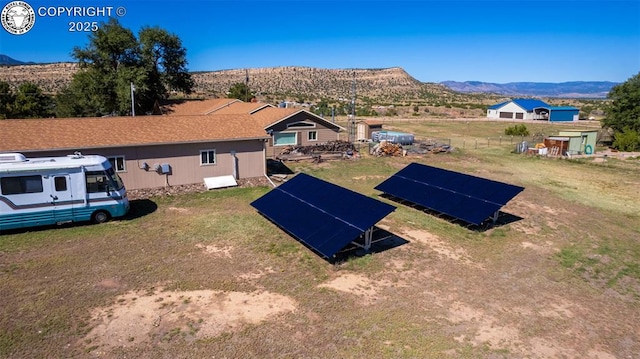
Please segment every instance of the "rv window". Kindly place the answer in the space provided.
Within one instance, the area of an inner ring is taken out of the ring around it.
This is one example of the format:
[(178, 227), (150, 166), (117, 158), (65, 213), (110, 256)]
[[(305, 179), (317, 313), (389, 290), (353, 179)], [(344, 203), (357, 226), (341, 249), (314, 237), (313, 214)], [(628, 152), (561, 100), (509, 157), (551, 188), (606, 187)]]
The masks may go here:
[(107, 192), (110, 188), (110, 182), (105, 172), (101, 171), (86, 171), (86, 188), (88, 193), (92, 193)]
[(1, 190), (3, 195), (8, 195), (30, 193), (38, 193), (43, 192), (42, 176), (38, 175), (34, 175), (30, 176), (6, 177), (0, 179), (0, 184)]
[(55, 190), (58, 192), (67, 191), (67, 184), (66, 177), (54, 177), (54, 182)]
[(111, 178), (112, 184), (114, 187), (115, 185), (116, 190), (121, 190), (124, 186), (124, 184), (122, 180), (116, 172), (114, 172), (113, 168), (106, 170), (108, 176)]

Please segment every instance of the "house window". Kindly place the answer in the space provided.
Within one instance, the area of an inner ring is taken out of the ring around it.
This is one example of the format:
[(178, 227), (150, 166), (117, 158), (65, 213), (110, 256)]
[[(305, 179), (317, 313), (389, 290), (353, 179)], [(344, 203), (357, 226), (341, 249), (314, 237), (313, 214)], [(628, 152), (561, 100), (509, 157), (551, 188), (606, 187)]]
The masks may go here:
[(317, 141), (317, 131), (309, 131), (308, 134), (308, 141)]
[(312, 122), (308, 122), (303, 121), (299, 122), (296, 122), (288, 124), (287, 123), (287, 128), (315, 128), (316, 126), (316, 124)]
[(201, 150), (200, 153), (200, 159), (201, 157), (200, 164), (203, 165), (215, 165), (216, 163), (216, 151), (214, 150)]
[(297, 133), (293, 132), (289, 132), (291, 133), (278, 133), (274, 134), (273, 140), (274, 142), (274, 146), (295, 145), (297, 144)]
[(124, 156), (112, 156), (114, 157), (109, 157), (108, 159), (111, 164), (112, 168), (117, 172), (124, 172), (126, 171), (125, 160)]
[(524, 117), (524, 113), (518, 112), (519, 113), (515, 113), (515, 118), (518, 119), (523, 119)]

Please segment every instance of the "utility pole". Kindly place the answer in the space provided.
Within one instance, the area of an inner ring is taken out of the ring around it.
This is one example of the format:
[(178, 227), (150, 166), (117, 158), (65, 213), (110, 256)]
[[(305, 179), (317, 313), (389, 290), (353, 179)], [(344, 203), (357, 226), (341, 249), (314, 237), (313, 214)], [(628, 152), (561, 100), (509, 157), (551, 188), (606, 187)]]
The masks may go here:
[(356, 110), (355, 112), (356, 100), (356, 82), (355, 71), (354, 69), (353, 76), (352, 90), (351, 113), (351, 118), (349, 119), (348, 132), (349, 142), (354, 142), (355, 140), (355, 118)]
[(245, 93), (246, 91), (245, 97), (245, 101), (251, 101), (251, 99), (249, 97), (249, 74), (248, 69), (245, 69)]
[(132, 117), (135, 117), (135, 104), (134, 95), (135, 87), (133, 83), (131, 81), (130, 85), (131, 97), (131, 103)]

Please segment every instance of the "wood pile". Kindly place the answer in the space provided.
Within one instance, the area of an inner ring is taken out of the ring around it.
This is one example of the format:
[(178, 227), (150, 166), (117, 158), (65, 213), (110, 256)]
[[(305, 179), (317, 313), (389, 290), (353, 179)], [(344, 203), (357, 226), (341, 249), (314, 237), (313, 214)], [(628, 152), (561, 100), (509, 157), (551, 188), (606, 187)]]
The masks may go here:
[(370, 154), (378, 157), (387, 156), (402, 156), (406, 155), (406, 151), (404, 151), (402, 145), (389, 142), (389, 141), (384, 140), (377, 144), (371, 149)]
[(334, 159), (351, 158), (357, 153), (357, 149), (353, 143), (345, 141), (336, 140), (323, 143), (306, 146), (298, 145), (285, 147), (276, 158), (280, 160), (292, 160), (296, 161), (301, 160), (313, 160), (313, 162), (320, 162), (326, 159)]
[(345, 141), (335, 140), (337, 141), (330, 141), (325, 143), (306, 146), (299, 145), (293, 146), (286, 146), (280, 154), (300, 153), (305, 155), (309, 155), (313, 153), (332, 152), (341, 152), (356, 151), (355, 144)]

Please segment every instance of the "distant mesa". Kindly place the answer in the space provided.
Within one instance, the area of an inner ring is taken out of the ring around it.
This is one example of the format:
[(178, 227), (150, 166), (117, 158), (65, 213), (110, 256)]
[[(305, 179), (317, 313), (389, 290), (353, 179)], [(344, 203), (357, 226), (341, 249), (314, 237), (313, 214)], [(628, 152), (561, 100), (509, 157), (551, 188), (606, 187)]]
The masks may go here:
[(458, 82), (454, 81), (446, 81), (439, 83), (454, 91), (464, 93), (491, 93), (500, 95), (515, 96), (549, 97), (556, 98), (606, 98), (611, 89), (619, 83), (603, 81), (581, 81), (554, 83), (536, 82), (515, 82), (502, 84), (473, 81)]
[[(610, 82), (581, 81), (560, 83), (516, 82), (503, 84), (474, 81), (459, 82), (447, 81), (436, 83), (420, 82), (400, 67), (369, 69), (328, 69), (305, 67), (282, 66), (278, 67), (248, 69), (251, 89), (260, 94), (292, 94), (308, 98), (340, 98), (351, 93), (354, 73), (357, 79), (358, 96), (379, 100), (408, 99), (421, 98), (425, 93), (449, 96), (454, 96), (456, 92), (464, 94), (493, 94), (502, 96), (517, 97), (576, 98), (606, 98), (610, 90), (618, 83)], [(78, 63), (64, 62), (44, 64), (17, 60), (0, 53), (0, 81), (8, 82), (11, 86), (16, 87), (26, 80), (38, 84), (44, 92), (57, 93), (63, 87), (69, 84), (73, 76), (79, 70)], [(196, 85), (195, 92), (223, 96), (234, 83), (246, 81), (246, 69), (230, 69), (226, 70), (191, 72)], [(28, 65), (28, 71), (23, 67)]]

